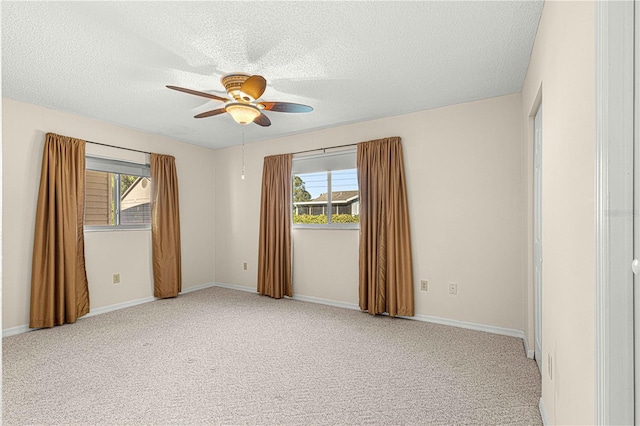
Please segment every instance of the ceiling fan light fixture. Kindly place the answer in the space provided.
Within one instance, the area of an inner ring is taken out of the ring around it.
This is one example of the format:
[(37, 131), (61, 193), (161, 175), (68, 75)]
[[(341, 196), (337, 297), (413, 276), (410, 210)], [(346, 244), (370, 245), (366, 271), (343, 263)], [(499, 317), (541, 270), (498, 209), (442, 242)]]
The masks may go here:
[(229, 99), (208, 93), (180, 87), (167, 85), (167, 88), (202, 97), (225, 102), (223, 107), (200, 113), (193, 117), (197, 119), (221, 115), (227, 111), (237, 123), (243, 125), (254, 123), (262, 127), (267, 127), (271, 126), (271, 121), (267, 115), (262, 113), (261, 110), (267, 111), (289, 113), (306, 113), (314, 110), (311, 106), (287, 102), (272, 102), (258, 101), (264, 93), (268, 83), (265, 78), (259, 75), (250, 75), (242, 73), (234, 73), (222, 77), (221, 81), (227, 92)]
[(230, 103), (225, 106), (225, 110), (231, 115), (236, 122), (242, 125), (245, 125), (253, 122), (261, 113), (258, 108), (253, 105), (249, 104), (241, 103)]

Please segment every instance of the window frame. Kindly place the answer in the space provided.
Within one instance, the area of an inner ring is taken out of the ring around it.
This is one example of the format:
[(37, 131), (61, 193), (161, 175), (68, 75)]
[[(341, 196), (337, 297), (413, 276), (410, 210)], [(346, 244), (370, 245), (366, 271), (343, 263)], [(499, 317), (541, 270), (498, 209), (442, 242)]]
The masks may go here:
[[(143, 230), (151, 230), (151, 223), (145, 224), (130, 224), (124, 225), (120, 224), (121, 216), (121, 201), (120, 176), (124, 175), (150, 178), (150, 164), (144, 163), (140, 163), (91, 155), (85, 155), (85, 170), (88, 170), (105, 173), (110, 173), (114, 175), (114, 186), (116, 190), (116, 196), (114, 196), (114, 210), (116, 225), (84, 225), (84, 232), (126, 231)], [(85, 208), (86, 206), (86, 186), (85, 188)], [(149, 202), (151, 207), (151, 198)]]
[[(357, 169), (355, 163), (353, 168), (341, 168), (325, 170), (319, 170), (312, 172), (295, 172), (295, 167), (292, 167), (291, 178), (293, 184), (294, 177), (303, 174), (326, 172), (327, 176), (327, 217), (328, 223), (318, 224), (299, 224), (293, 222), (293, 206), (291, 211), (291, 223), (292, 229), (296, 229), (353, 230), (360, 230), (360, 222), (354, 223), (336, 223), (331, 221), (332, 215), (332, 172), (336, 171)], [(312, 160), (317, 158), (322, 159), (332, 156), (338, 156), (342, 154), (345, 156), (349, 155), (355, 157), (356, 149), (348, 149), (335, 152), (318, 154), (302, 157), (298, 157), (298, 159)], [(293, 205), (293, 186), (290, 194), (291, 206)], [(359, 185), (358, 183), (358, 202), (360, 202)], [(296, 162), (296, 157), (294, 157), (292, 162)]]

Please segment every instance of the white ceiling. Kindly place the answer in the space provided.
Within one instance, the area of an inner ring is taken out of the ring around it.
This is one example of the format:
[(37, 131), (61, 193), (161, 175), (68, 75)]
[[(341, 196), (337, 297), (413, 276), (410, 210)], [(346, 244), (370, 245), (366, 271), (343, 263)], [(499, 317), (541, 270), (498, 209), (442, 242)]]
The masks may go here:
[[(269, 139), (291, 134), (519, 92), (524, 79), (543, 1), (343, 2), (15, 2), (2, 1), (2, 93), (6, 97), (86, 116), (216, 149), (239, 144), (244, 130), (247, 142)], [(269, 81), (262, 100), (302, 103), (315, 107), (309, 114), (266, 113), (273, 123), (270, 127), (240, 126), (227, 114), (201, 119), (192, 118), (195, 114), (220, 107), (222, 103), (166, 89), (165, 84), (225, 95), (219, 77), (232, 71), (263, 75)]]

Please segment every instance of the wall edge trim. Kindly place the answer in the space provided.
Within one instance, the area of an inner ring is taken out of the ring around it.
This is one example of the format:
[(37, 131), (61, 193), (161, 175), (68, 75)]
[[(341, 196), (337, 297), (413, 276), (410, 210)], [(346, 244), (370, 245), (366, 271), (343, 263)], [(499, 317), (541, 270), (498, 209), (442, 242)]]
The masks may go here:
[[(524, 331), (520, 330), (482, 324), (455, 320), (419, 314), (412, 317), (399, 316), (401, 318), (462, 328), (519, 338), (523, 339), (526, 354), (529, 359), (534, 355), (528, 356), (532, 351), (529, 350)], [(128, 301), (95, 309), (86, 315), (80, 318), (81, 319), (157, 300), (160, 300), (152, 296)], [(290, 299), (301, 301), (326, 305), (353, 310), (360, 310), (359, 306), (356, 304), (302, 295), (295, 295)], [(183, 290), (180, 294), (184, 294), (212, 287), (218, 287), (254, 293), (257, 291), (249, 287), (223, 283), (219, 282), (212, 282), (187, 288)], [(35, 330), (29, 329), (28, 325), (26, 324), (3, 330), (3, 338)]]
[(250, 287), (231, 284), (224, 283), (220, 282), (216, 282), (212, 285), (219, 287), (224, 288), (241, 291), (254, 293), (258, 293), (256, 289)]
[(541, 417), (543, 425), (546, 426), (550, 424), (548, 418), (546, 408), (544, 401), (541, 396), (539, 403), (539, 410)]
[[(512, 329), (508, 328), (483, 324), (462, 321), (418, 314), (412, 317), (398, 316), (401, 318), (450, 326), (468, 329), (502, 335), (519, 338), (525, 340), (525, 334), (523, 330)], [(295, 295), (290, 299), (307, 302), (322, 304), (341, 308), (360, 311), (360, 307), (357, 304), (303, 295)], [(223, 283), (218, 282), (214, 285), (224, 288), (249, 292), (256, 292), (256, 290), (249, 287)], [(533, 358), (533, 351), (527, 350), (527, 355), (530, 351)]]
[(185, 288), (178, 294), (184, 294), (204, 289), (211, 287), (213, 287), (217, 285), (217, 283), (213, 282), (208, 282), (210, 283), (206, 283), (191, 287)]
[(150, 302), (158, 299), (152, 296), (141, 298), (106, 306), (92, 310), (84, 316), (78, 319), (87, 318), (105, 313), (114, 311), (141, 304)]
[(525, 353), (528, 359), (534, 359), (535, 353), (536, 352), (532, 349), (530, 349), (527, 337), (525, 333), (523, 333), (523, 342), (525, 350)]
[[(122, 309), (157, 300), (162, 300), (152, 296), (141, 298), (106, 306), (94, 309), (82, 317), (78, 318), (80, 320), (105, 313)], [(35, 328), (33, 329), (29, 328), (28, 324), (21, 325), (5, 329), (3, 329), (2, 334), (3, 338), (20, 334), (31, 331), (39, 330), (41, 328)], [(184, 294), (214, 286), (216, 284), (212, 282), (184, 289), (178, 294)]]
[(25, 324), (21, 325), (5, 329), (3, 329), (2, 336), (3, 338), (12, 336), (16, 335), (35, 330), (38, 330), (36, 329), (30, 329), (28, 325), (29, 324)]
[(450, 319), (418, 314), (413, 317), (403, 317), (401, 318), (412, 319), (420, 321), (433, 323), (450, 326), (495, 334), (502, 335), (524, 339), (525, 335), (523, 330), (512, 329), (508, 328), (483, 324)]
[(301, 301), (320, 304), (341, 308), (352, 310), (356, 310), (360, 311), (360, 307), (356, 304), (347, 302), (337, 301), (330, 299), (326, 299), (310, 296), (299, 295), (295, 295), (290, 299)]

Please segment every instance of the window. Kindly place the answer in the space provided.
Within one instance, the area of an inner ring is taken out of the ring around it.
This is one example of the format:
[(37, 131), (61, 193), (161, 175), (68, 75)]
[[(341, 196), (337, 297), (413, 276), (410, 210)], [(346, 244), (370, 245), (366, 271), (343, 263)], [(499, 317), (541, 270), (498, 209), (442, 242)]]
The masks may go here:
[(355, 150), (347, 150), (334, 153), (294, 158), (292, 166), (293, 210), (293, 221), (294, 227), (318, 227), (357, 228), (359, 221), (359, 195), (356, 168), (356, 159)]
[(150, 203), (151, 193), (150, 170), (149, 165), (145, 165), (95, 157), (86, 157), (85, 197), (85, 228), (90, 229), (128, 229), (139, 228), (148, 229), (150, 225)]

